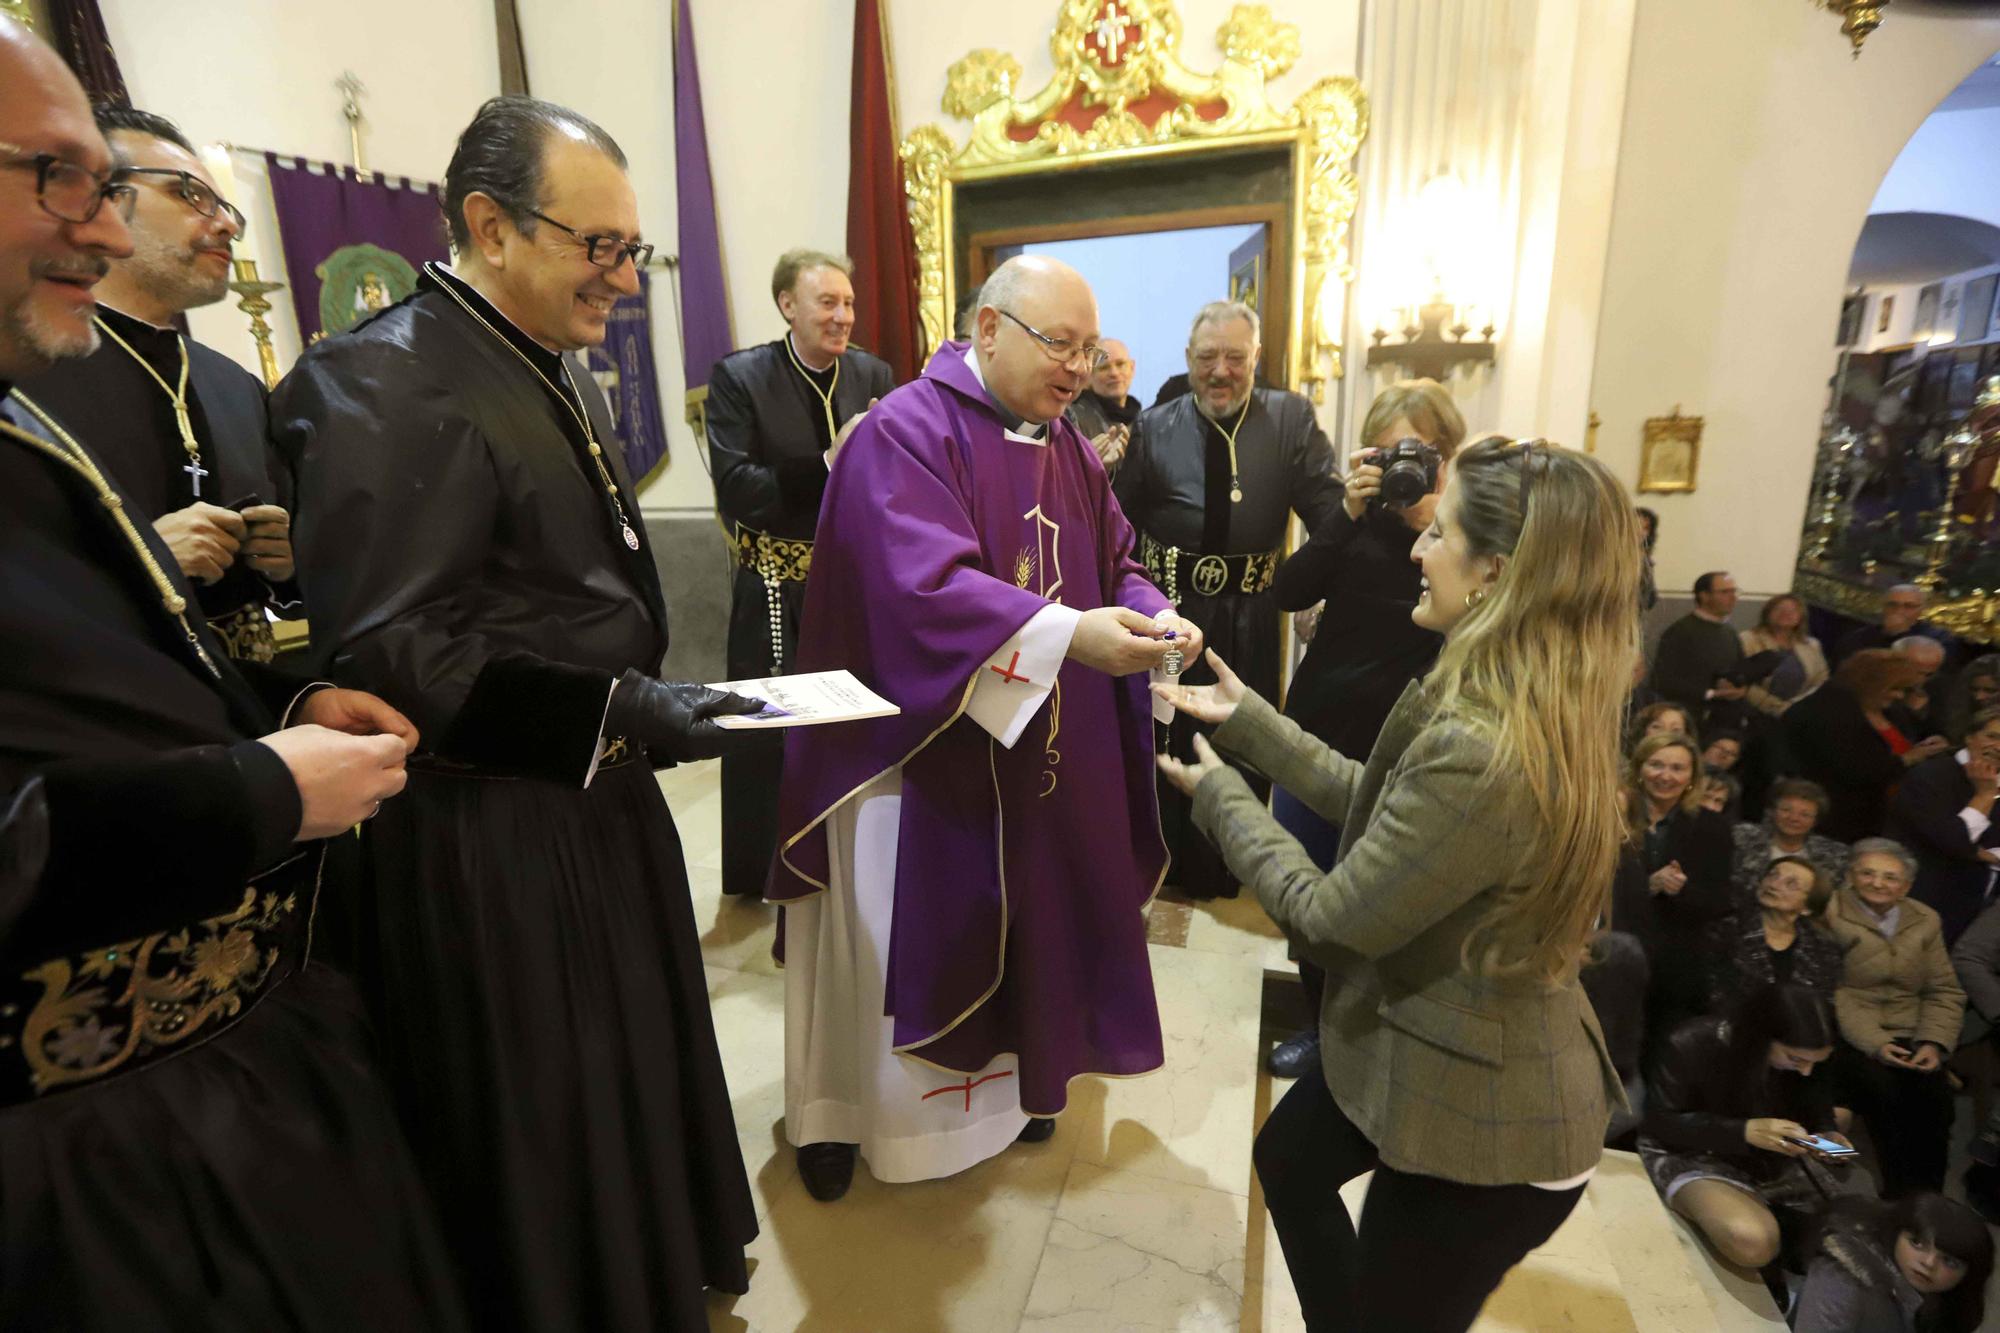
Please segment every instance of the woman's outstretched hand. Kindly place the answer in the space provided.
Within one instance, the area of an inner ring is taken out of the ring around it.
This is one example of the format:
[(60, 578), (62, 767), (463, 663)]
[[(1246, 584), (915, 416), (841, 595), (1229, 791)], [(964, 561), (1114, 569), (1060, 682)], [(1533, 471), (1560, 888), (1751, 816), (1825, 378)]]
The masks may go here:
[(1217, 678), (1216, 684), (1209, 686), (1189, 686), (1155, 683), (1152, 690), (1178, 710), (1202, 722), (1219, 725), (1227, 720), (1248, 692), (1243, 683), (1220, 657), (1211, 651), (1206, 659)]
[(1211, 773), (1227, 767), (1204, 736), (1198, 734), (1193, 739), (1194, 763), (1184, 763), (1166, 754), (1157, 756), (1156, 762), (1170, 784), (1183, 794), (1192, 798), (1202, 779)]

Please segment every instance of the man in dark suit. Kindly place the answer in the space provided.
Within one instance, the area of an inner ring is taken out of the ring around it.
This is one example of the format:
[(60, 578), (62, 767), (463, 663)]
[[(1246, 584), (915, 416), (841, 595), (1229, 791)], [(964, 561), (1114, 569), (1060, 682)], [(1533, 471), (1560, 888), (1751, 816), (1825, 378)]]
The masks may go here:
[(226, 297), (233, 243), (244, 233), (243, 215), (221, 193), (184, 135), (169, 120), (129, 107), (99, 107), (95, 119), (136, 186), (132, 256), (113, 262), (98, 291), (98, 348), (91, 356), (60, 364), (21, 387), (102, 453), (108, 469), (166, 543), (183, 574), (195, 584), (203, 615), (232, 658), (269, 662), (275, 650), (266, 609), (285, 619), (305, 614), (295, 583), (289, 529), (290, 477), (269, 446), (264, 387), (231, 358), (185, 336), (175, 324), (188, 312)]
[(1938, 754), (1911, 768), (1897, 788), (1887, 826), (1887, 834), (1917, 855), (1919, 865), (1910, 895), (1939, 913), (1946, 945), (1950, 948), (1993, 899), (1996, 871), (2000, 871), (2000, 823), (1992, 818), (2000, 780), (2000, 710), (1985, 710), (1975, 716), (1964, 748), (1955, 754)]
[[(786, 674), (791, 668), (820, 503), (834, 458), (871, 405), (895, 386), (888, 364), (848, 343), (855, 319), (851, 259), (815, 251), (794, 249), (780, 257), (773, 274), (771, 294), (790, 329), (782, 339), (733, 353), (717, 364), (709, 378), (706, 429), (720, 520), (735, 549), (737, 562), (727, 646), (727, 671), (733, 681)], [(727, 756), (723, 762), (723, 891), (735, 895), (760, 895), (775, 847), (782, 750), (772, 746), (765, 752)]]

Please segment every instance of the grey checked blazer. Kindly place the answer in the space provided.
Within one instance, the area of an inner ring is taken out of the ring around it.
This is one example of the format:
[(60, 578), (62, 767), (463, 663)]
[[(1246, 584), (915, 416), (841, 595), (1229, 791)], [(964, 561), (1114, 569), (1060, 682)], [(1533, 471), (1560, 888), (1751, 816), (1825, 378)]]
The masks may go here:
[(1521, 857), (1530, 815), (1521, 797), (1483, 781), (1491, 745), (1462, 725), (1434, 722), (1419, 684), (1412, 684), (1392, 711), (1365, 767), (1308, 736), (1252, 693), (1214, 737), (1218, 745), (1262, 772), (1344, 831), (1335, 869), (1323, 875), (1232, 769), (1204, 777), (1194, 801), (1194, 819), (1303, 953), (1329, 972), (1320, 1021), (1324, 1075), (1337, 1104), (1393, 1168), (1481, 1186), (1556, 1181), (1580, 1174), (1597, 1163), (1610, 1109), (1625, 1103), (1595, 1015), (1576, 981), (1554, 988), (1526, 979), (1482, 977), (1461, 965), (1461, 946)]

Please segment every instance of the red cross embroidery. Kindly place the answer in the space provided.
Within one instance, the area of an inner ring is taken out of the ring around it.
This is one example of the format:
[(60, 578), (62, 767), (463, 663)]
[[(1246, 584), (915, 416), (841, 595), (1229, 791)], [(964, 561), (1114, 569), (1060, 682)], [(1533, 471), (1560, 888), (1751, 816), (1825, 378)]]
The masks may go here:
[(966, 1113), (970, 1112), (972, 1091), (987, 1082), (1013, 1077), (1013, 1071), (1000, 1071), (974, 1081), (969, 1076), (963, 1084), (946, 1086), (924, 1094), (920, 1100), (928, 1100), (936, 1096), (954, 1093), (963, 1093), (965, 1102), (964, 1109)]
[(1004, 683), (1030, 683), (1029, 678), (1015, 673), (1014, 669), (1018, 664), (1021, 652), (1017, 650), (1006, 667), (991, 664), (988, 669), (1002, 677)]

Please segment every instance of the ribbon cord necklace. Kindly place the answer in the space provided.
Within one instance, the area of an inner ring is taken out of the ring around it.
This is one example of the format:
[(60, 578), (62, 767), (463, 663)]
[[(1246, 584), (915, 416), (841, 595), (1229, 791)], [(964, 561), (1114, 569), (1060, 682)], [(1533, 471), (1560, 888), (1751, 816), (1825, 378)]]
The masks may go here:
[(799, 357), (788, 333), (784, 341), (790, 361), (808, 385), (821, 400), (829, 433), (829, 448), (837, 434), (833, 402), (838, 385), (840, 369), (840, 358), (834, 359), (832, 382), (825, 391), (821, 391), (818, 384)]
[(190, 359), (185, 340), (177, 333), (175, 339), (181, 360), (178, 387), (170, 386), (154, 367), (108, 324), (99, 316), (93, 322), (145, 371), (171, 400), (182, 443), (190, 462), (180, 469), (190, 476), (193, 497), (198, 501), (202, 494), (202, 478), (210, 474), (202, 465), (201, 449), (192, 428), (187, 394), (190, 370)]
[(168, 615), (176, 620), (197, 658), (216, 680), (222, 680), (222, 673), (210, 656), (187, 617), (187, 600), (182, 597), (139, 533), (120, 496), (111, 487), (88, 453), (55, 419), (17, 390), (10, 395), (37, 419), (60, 443), (51, 443), (0, 418), (0, 432), (44, 454), (83, 477), (118, 526), (148, 574)]
[[(625, 511), (619, 490), (604, 461), (602, 451), (585, 414), (534, 363), (447, 283), (439, 282), (437, 286), (516, 356), (550, 391), (562, 404), (579, 426), (586, 440), (588, 452), (616, 512), (616, 517), (625, 545), (636, 554), (640, 549), (640, 540)], [(579, 404), (581, 399), (565, 361), (562, 365), (564, 380)]]
[(1247, 399), (1234, 425), (1225, 431), (1220, 422), (1214, 418), (1209, 418), (1210, 422), (1224, 438), (1228, 449), (1231, 477), (1230, 500), (1234, 503), (1241, 503), (1245, 497), (1241, 488), (1237, 454), (1237, 436), (1247, 416), (1251, 400)]

